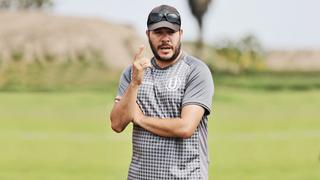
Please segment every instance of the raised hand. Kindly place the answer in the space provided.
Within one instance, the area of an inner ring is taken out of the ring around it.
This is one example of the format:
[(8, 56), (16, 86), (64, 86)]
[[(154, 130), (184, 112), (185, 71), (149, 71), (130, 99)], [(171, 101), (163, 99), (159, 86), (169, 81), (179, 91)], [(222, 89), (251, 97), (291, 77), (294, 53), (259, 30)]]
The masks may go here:
[(132, 83), (136, 84), (134, 85), (139, 85), (141, 84), (143, 79), (144, 71), (146, 68), (151, 67), (151, 63), (149, 58), (144, 57), (145, 46), (141, 46), (135, 55), (133, 60), (133, 64), (132, 69), (133, 67), (133, 72)]

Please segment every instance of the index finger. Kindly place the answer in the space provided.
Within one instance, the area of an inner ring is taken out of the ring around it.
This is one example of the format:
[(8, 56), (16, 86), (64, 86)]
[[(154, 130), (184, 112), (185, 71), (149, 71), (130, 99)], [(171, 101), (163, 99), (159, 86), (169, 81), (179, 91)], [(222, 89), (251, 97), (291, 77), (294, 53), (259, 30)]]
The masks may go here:
[(135, 53), (134, 61), (141, 57), (143, 54), (145, 50), (145, 46), (143, 46), (145, 45), (141, 46), (136, 54)]

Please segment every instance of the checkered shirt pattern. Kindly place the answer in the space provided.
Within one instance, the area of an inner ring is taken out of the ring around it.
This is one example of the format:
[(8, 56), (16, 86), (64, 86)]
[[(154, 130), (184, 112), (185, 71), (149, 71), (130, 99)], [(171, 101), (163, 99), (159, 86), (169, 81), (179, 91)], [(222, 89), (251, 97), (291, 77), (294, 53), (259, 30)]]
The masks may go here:
[[(136, 125), (133, 126), (133, 154), (128, 176), (128, 180), (192, 180), (207, 179), (206, 175), (202, 175), (200, 169), (200, 136), (204, 133), (199, 133), (199, 127), (207, 127), (207, 115), (210, 111), (210, 106), (204, 103), (196, 102), (201, 105), (206, 109), (206, 114), (202, 119), (199, 126), (191, 138), (186, 139), (161, 137), (154, 134)], [(173, 118), (180, 117), (181, 110), (183, 105), (193, 103), (188, 101), (184, 104), (184, 97), (189, 77), (192, 70), (191, 65), (193, 61), (198, 61), (192, 57), (184, 54), (177, 63), (169, 67), (162, 69), (155, 64), (155, 59), (152, 59), (153, 66), (145, 71), (143, 82), (138, 91), (137, 102), (143, 112), (146, 116), (162, 118)], [(129, 84), (131, 77), (127, 77), (128, 82), (124, 84), (122, 89), (126, 89), (126, 85)]]

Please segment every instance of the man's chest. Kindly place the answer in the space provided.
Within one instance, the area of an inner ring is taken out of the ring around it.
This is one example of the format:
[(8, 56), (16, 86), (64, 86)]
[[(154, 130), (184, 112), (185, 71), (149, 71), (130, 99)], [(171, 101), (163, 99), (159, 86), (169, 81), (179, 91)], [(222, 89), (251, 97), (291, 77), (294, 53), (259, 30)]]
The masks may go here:
[(179, 70), (175, 69), (164, 71), (166, 70), (161, 70), (149, 69), (144, 73), (144, 78), (142, 84), (139, 88), (138, 95), (138, 101), (140, 106), (146, 113), (157, 114), (157, 116), (162, 116), (171, 115), (175, 116), (180, 114), (181, 108), (182, 103), (185, 90), (187, 77), (186, 76), (186, 71)]

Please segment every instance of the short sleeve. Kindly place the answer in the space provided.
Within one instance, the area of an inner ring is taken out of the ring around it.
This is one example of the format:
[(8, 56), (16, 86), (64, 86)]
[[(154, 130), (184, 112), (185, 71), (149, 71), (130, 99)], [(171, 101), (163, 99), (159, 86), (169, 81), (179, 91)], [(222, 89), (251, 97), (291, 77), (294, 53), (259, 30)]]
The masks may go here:
[(211, 111), (212, 101), (213, 96), (214, 92), (214, 85), (212, 75), (209, 69), (205, 64), (201, 62), (201, 63), (192, 64), (189, 76), (187, 79), (185, 93), (183, 100), (182, 105), (183, 106), (191, 104), (202, 106), (205, 110), (205, 115), (209, 115)]
[(123, 96), (131, 81), (131, 72), (132, 66), (127, 67), (124, 71), (123, 71), (121, 76), (120, 78), (119, 85), (118, 89), (117, 96)]

